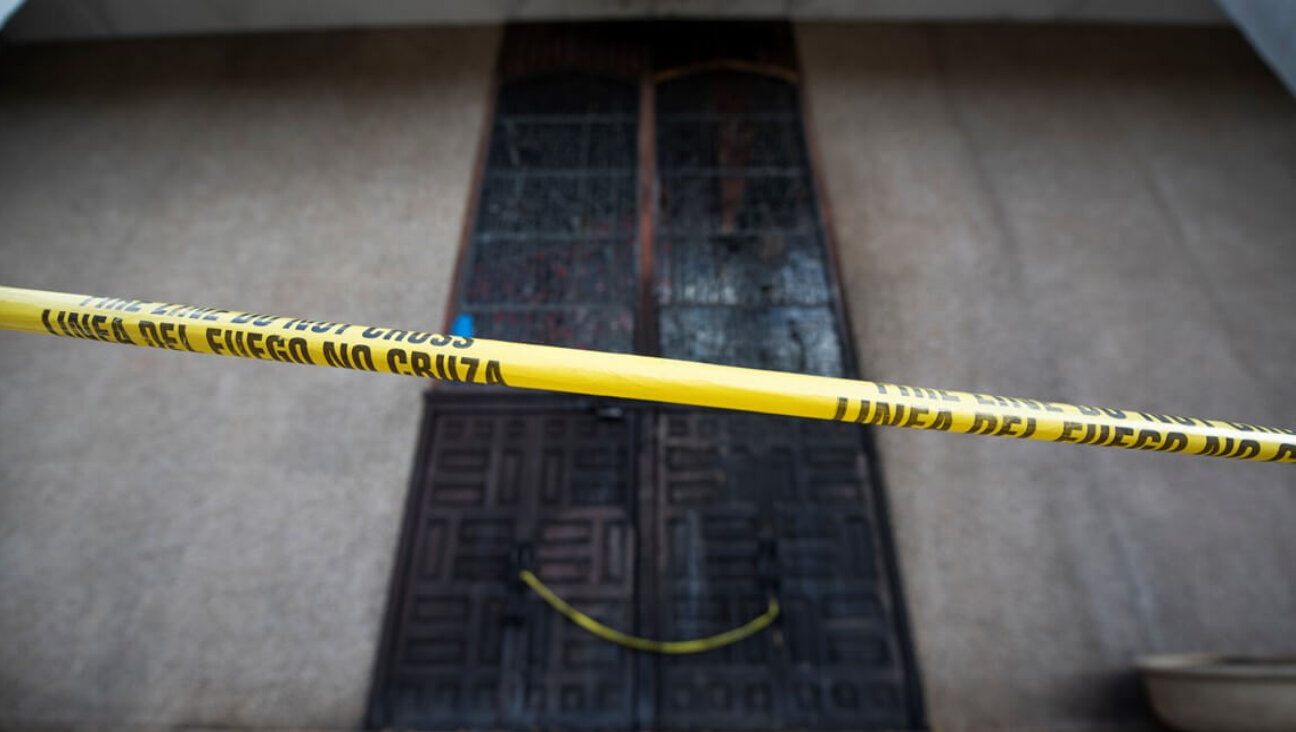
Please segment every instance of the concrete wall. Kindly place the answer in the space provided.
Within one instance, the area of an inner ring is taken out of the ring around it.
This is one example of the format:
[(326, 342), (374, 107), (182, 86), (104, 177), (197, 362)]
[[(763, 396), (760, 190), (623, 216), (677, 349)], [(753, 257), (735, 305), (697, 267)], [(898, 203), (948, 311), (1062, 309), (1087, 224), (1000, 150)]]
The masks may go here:
[[(1296, 287), (1296, 105), (1231, 31), (878, 26), (805, 26), (798, 29), (851, 307), (868, 373), (886, 380), (1285, 424), (1296, 414)], [(361, 719), (416, 430), (420, 383), (399, 378), (197, 357), (0, 332), (0, 726), (139, 724), (351, 726)], [(5, 284), (183, 301), (409, 327), (440, 324), (498, 32), (473, 29), (8, 48), (0, 68), (0, 275)], [(932, 720), (943, 730), (1136, 725), (1137, 693), (1126, 670), (1133, 654), (1173, 650), (1296, 651), (1296, 480), (1285, 467), (890, 430), (879, 432)]]
[[(348, 727), (361, 721), (420, 414), (418, 380), (173, 354), (0, 332), (0, 726), (174, 724)], [(476, 29), (160, 42), (8, 50), (0, 67), (0, 278), (5, 284), (176, 301), (414, 328), (440, 327), (499, 33)]]
[[(799, 40), (842, 254), (844, 278), (867, 374), (882, 380), (1290, 425), (1296, 412), (1296, 186), (1296, 104), (1235, 33), (1226, 31), (812, 25), (799, 27)], [(1127, 669), (1136, 654), (1173, 651), (1296, 652), (1296, 476), (1288, 467), (888, 430), (878, 432), (932, 722), (941, 730), (1087, 727), (1133, 723), (1139, 699)]]
[(477, 23), (570, 19), (625, 19), (663, 17), (752, 17), (806, 20), (1004, 20), (1226, 24), (1227, 20), (1213, 0), (433, 0), (130, 0), (29, 0), (5, 34), (16, 40), (122, 37), (267, 30)]

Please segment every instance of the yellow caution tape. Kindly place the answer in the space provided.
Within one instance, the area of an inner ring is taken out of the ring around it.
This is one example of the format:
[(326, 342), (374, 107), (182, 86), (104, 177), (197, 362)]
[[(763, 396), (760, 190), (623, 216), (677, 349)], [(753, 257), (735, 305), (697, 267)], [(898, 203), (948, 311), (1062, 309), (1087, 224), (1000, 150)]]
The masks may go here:
[(704, 638), (682, 641), (660, 641), (629, 635), (608, 627), (572, 607), (559, 597), (530, 571), (522, 570), (518, 574), (526, 584), (552, 607), (579, 627), (604, 640), (636, 650), (665, 654), (693, 654), (717, 649), (737, 642), (751, 636), (769, 626), (779, 615), (780, 609), (777, 600), (769, 597), (767, 611), (742, 626), (725, 632)]
[(454, 382), (488, 384), (731, 409), (836, 421), (1284, 463), (1296, 463), (1296, 429), (1009, 397), (742, 368), (622, 354), (604, 353), (181, 305), (0, 287), (0, 328), (155, 348), (408, 375)]

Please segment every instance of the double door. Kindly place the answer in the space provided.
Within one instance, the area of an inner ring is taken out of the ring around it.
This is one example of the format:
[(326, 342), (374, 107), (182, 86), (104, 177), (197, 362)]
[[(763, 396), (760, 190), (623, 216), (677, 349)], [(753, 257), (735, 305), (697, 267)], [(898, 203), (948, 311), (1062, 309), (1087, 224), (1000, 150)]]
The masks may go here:
[[(370, 719), (373, 726), (434, 729), (894, 729), (914, 724), (914, 681), (869, 462), (857, 427), (816, 421), (563, 397), (528, 397), (433, 393), (428, 398), (424, 437), (405, 527)], [(693, 655), (669, 656), (631, 651), (590, 634), (566, 620), (516, 578), (523, 568), (532, 570), (565, 601), (608, 626), (636, 635), (672, 641), (707, 636), (738, 626), (763, 612), (770, 595), (779, 599), (783, 613), (773, 626), (732, 646)]]

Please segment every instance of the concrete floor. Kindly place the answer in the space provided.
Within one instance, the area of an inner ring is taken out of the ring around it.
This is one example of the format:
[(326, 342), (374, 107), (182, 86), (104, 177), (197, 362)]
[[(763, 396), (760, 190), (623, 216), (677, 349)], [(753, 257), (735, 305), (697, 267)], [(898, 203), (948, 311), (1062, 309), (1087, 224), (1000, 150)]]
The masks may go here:
[[(1296, 105), (1232, 31), (877, 26), (801, 26), (799, 36), (852, 313), (868, 375), (879, 379), (1290, 425), (1296, 412), (1296, 286)], [(195, 357), (0, 332), (0, 725), (356, 726), (361, 719), (415, 435), (420, 383), (407, 379)], [(473, 29), (252, 37), (7, 49), (0, 62), (0, 283), (415, 327), (440, 325), (498, 33)], [(1296, 474), (1277, 466), (890, 430), (879, 433), (931, 717), (940, 729), (1101, 728), (1142, 725), (1127, 663), (1135, 653), (1170, 650), (1296, 651)]]

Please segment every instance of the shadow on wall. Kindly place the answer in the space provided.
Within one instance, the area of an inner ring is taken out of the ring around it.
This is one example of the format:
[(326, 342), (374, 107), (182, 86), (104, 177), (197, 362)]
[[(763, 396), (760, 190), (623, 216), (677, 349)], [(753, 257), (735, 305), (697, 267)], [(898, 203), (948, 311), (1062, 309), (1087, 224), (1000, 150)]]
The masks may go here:
[[(1163, 23), (1174, 24), (1221, 24), (1227, 20), (1212, 0), (1124, 0), (1120, 2), (1076, 2), (1072, 0), (968, 0), (952, 3), (947, 0), (890, 0), (850, 3), (815, 0), (739, 0), (735, 2), (680, 2), (676, 0), (626, 0), (598, 3), (558, 3), (529, 0), (439, 0), (435, 2), (412, 2), (408, 0), (370, 0), (366, 2), (320, 2), (316, 0), (277, 0), (272, 3), (242, 0), (29, 0), (5, 32), (12, 40), (25, 41), (284, 30), (425, 25), (489, 24), (528, 21), (657, 18), (780, 18), (801, 21), (987, 21)], [(22, 0), (0, 0), (0, 6), (15, 6)]]

